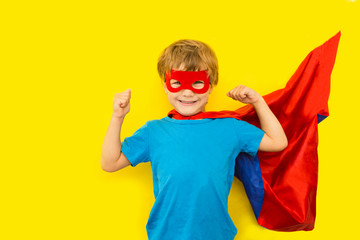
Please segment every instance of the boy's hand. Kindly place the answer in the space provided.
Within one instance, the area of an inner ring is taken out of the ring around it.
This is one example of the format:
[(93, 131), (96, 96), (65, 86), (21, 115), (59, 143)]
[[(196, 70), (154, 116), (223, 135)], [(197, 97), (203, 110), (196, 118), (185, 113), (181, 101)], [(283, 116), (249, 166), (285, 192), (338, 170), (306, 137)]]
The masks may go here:
[(227, 93), (227, 96), (235, 100), (237, 100), (243, 103), (248, 104), (254, 104), (260, 100), (262, 96), (255, 91), (254, 90), (243, 85), (240, 85), (238, 86)]
[(125, 91), (120, 93), (116, 93), (114, 98), (113, 105), (113, 117), (124, 118), (126, 114), (130, 111), (130, 105), (131, 91), (132, 90), (128, 89)]

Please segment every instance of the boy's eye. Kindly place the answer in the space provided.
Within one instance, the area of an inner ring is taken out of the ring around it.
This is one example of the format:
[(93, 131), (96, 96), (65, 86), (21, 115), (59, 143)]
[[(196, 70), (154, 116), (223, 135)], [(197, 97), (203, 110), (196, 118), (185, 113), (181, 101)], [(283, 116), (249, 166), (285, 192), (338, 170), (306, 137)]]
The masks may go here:
[(195, 81), (192, 85), (194, 89), (202, 89), (203, 88), (205, 83), (203, 82), (205, 81), (197, 80), (199, 81)]
[(170, 83), (171, 87), (176, 88), (180, 87), (181, 83), (179, 81), (172, 79), (171, 78)]

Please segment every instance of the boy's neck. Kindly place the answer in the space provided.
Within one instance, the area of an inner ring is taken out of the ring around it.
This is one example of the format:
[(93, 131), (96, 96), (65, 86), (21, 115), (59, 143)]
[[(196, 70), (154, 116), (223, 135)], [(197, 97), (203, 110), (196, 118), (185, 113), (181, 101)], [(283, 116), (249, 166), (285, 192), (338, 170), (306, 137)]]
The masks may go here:
[(168, 113), (168, 117), (180, 120), (199, 120), (203, 119), (202, 115), (204, 115), (204, 112), (200, 112), (193, 115), (187, 116), (185, 116), (179, 113), (174, 109), (172, 110)]

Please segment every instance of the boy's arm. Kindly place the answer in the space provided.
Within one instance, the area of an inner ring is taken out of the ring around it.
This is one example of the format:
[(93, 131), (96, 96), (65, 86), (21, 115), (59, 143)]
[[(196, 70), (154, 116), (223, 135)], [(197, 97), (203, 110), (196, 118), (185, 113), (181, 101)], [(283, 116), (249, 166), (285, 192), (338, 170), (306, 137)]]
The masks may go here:
[(261, 151), (265, 151), (274, 152), (281, 151), (287, 147), (288, 142), (285, 134), (281, 125), (276, 117), (272, 112), (268, 106), (265, 101), (258, 93), (251, 89), (242, 85), (240, 85), (229, 92), (228, 92), (227, 96), (240, 101), (246, 103), (252, 104), (258, 116), (261, 125), (261, 129), (265, 132), (264, 136), (260, 144), (259, 149)]
[(265, 134), (260, 144), (259, 149), (260, 151), (264, 151), (275, 152), (281, 151), (287, 147), (288, 143), (286, 136), (281, 125), (276, 117), (272, 112), (262, 97), (258, 101), (252, 104), (258, 116), (261, 125), (261, 129), (265, 132)]
[(126, 157), (121, 151), (121, 144), (120, 137), (121, 129), (125, 116), (130, 110), (130, 100), (131, 94), (130, 90), (125, 90), (127, 91), (121, 93), (117, 93), (114, 98), (113, 107), (113, 114), (102, 146), (101, 155), (101, 166), (103, 170), (109, 172), (113, 172), (121, 169), (131, 164), (129, 160)]

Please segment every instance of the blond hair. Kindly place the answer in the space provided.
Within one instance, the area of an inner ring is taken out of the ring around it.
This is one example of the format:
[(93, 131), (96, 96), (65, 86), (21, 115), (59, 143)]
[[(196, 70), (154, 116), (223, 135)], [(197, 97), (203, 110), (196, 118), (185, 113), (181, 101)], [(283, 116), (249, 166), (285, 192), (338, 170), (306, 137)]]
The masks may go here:
[(175, 42), (163, 50), (163, 51), (159, 57), (158, 60), (157, 68), (159, 75), (163, 82), (167, 81), (165, 80), (165, 74), (170, 73), (172, 68), (178, 68), (183, 67), (185, 71), (199, 71), (203, 67), (207, 69), (208, 77), (210, 77), (210, 83), (215, 86), (218, 82), (218, 63), (217, 58), (214, 51), (206, 44), (200, 41), (187, 39), (183, 39)]

